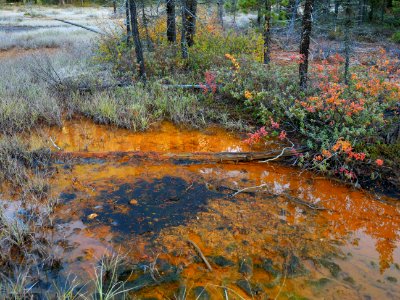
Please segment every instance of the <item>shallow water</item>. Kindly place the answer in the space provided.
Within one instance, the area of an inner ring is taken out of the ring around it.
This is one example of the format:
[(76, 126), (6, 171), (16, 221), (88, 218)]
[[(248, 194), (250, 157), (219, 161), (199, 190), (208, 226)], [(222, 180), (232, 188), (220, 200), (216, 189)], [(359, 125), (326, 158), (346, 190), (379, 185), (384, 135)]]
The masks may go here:
[[(351, 188), (297, 169), (274, 164), (246, 163), (196, 163), (189, 161), (155, 161), (136, 157), (128, 160), (92, 160), (59, 162), (56, 166), (57, 174), (52, 181), (54, 192), (59, 195), (61, 203), (56, 212), (58, 231), (62, 233), (62, 247), (56, 247), (55, 251), (63, 257), (64, 267), (62, 272), (77, 274), (83, 279), (93, 275), (93, 266), (103, 254), (120, 251), (142, 266), (141, 271), (135, 271), (129, 282), (136, 287), (144, 282), (147, 287), (135, 289), (134, 294), (140, 297), (173, 298), (186, 289), (189, 299), (195, 299), (200, 287), (205, 288), (212, 299), (224, 299), (224, 290), (231, 299), (304, 299), (399, 299), (400, 287), (396, 281), (400, 279), (400, 240), (400, 204), (396, 201)], [(98, 152), (111, 151), (148, 151), (181, 153), (187, 152), (250, 151), (239, 138), (218, 128), (210, 128), (203, 131), (182, 130), (169, 123), (163, 123), (159, 129), (144, 133), (132, 133), (126, 130), (113, 129), (84, 121), (67, 123), (62, 129), (50, 129), (47, 133), (59, 147), (69, 152), (80, 151)], [(212, 266), (212, 272), (208, 270), (189, 240), (197, 244)], [(150, 269), (158, 280), (154, 281), (148, 275)], [(248, 187), (239, 194), (234, 193)], [(249, 188), (262, 185), (259, 189)]]
[(202, 131), (182, 129), (168, 122), (164, 122), (150, 130), (145, 132), (134, 132), (127, 130), (115, 128), (105, 125), (98, 125), (88, 120), (76, 120), (72, 121), (66, 121), (61, 129), (55, 127), (42, 130), (32, 137), (33, 140), (47, 140), (48, 145), (57, 151), (54, 144), (66, 152), (86, 151), (91, 152), (129, 151), (156, 152), (169, 152), (173, 153), (192, 152), (235, 152), (248, 151), (251, 149), (235, 136), (220, 128), (216, 127), (210, 127)]

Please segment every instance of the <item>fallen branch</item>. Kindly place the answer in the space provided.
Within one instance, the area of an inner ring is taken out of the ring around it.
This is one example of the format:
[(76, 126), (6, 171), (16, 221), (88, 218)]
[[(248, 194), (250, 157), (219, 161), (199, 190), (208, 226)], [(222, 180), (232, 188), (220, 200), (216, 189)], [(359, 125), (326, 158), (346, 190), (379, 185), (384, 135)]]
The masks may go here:
[(260, 161), (260, 163), (265, 163), (267, 162), (276, 160), (283, 156), (285, 153), (285, 151), (289, 150), (293, 152), (294, 149), (295, 151), (294, 144), (294, 143), (289, 140), (287, 140), (291, 143), (291, 147), (286, 147), (282, 149), (281, 153), (274, 157), (267, 159), (263, 161)]
[[(272, 151), (256, 152), (204, 152), (182, 153), (164, 153), (152, 152), (130, 151), (92, 152), (54, 152), (53, 155), (56, 158), (80, 159), (95, 158), (111, 160), (147, 159), (158, 160), (172, 160), (177, 161), (181, 160), (186, 161), (203, 162), (247, 162), (265, 160), (273, 158), (276, 160), (295, 156), (294, 152), (287, 150), (283, 151), (271, 150)], [(301, 153), (301, 149), (296, 151), (296, 153)]]
[(55, 18), (52, 20), (54, 20), (68, 24), (74, 26), (79, 27), (92, 32), (103, 35), (107, 35), (106, 34), (95, 29), (82, 25), (68, 21), (60, 19)]
[(290, 201), (295, 202), (295, 203), (303, 205), (311, 209), (316, 210), (328, 210), (324, 207), (318, 206), (314, 204), (309, 203), (300, 199), (293, 197), (287, 194), (285, 195), (285, 199), (286, 199)]
[(233, 197), (240, 193), (244, 192), (251, 189), (257, 189), (261, 188), (265, 186), (267, 186), (267, 184), (262, 184), (258, 186), (253, 186), (241, 189), (230, 195), (230, 197)]
[(202, 89), (202, 86), (200, 85), (184, 84), (163, 84), (163, 87), (168, 88), (174, 88), (191, 89)]
[(211, 270), (212, 272), (212, 268), (208, 261), (204, 255), (201, 250), (197, 245), (196, 243), (190, 240), (188, 240), (188, 244), (189, 243), (194, 247), (198, 254), (206, 265), (210, 272)]
[(51, 136), (50, 138), (49, 138), (52, 144), (57, 150), (62, 151), (62, 147), (61, 149), (53, 140)]

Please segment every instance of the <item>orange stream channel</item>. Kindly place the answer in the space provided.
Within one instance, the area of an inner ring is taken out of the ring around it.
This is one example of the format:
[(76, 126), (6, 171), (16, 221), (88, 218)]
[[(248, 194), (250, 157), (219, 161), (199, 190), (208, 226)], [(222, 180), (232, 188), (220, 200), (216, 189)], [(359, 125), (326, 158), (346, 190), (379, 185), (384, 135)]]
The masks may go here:
[[(63, 257), (68, 266), (64, 271), (79, 274), (83, 279), (93, 275), (93, 265), (103, 254), (121, 251), (134, 261), (166, 261), (182, 270), (178, 282), (171, 282), (148, 287), (132, 293), (140, 298), (174, 299), (180, 286), (184, 285), (188, 292), (187, 299), (195, 299), (196, 286), (205, 287), (211, 299), (225, 299), (223, 286), (231, 299), (400, 299), (400, 285), (395, 282), (400, 279), (400, 204), (395, 200), (351, 188), (294, 168), (275, 164), (246, 163), (228, 164), (200, 164), (149, 161), (132, 159), (128, 161), (82, 161), (70, 164), (57, 164), (57, 175), (52, 180), (53, 193), (61, 198), (56, 214), (66, 243), (74, 246), (67, 249), (58, 246), (54, 251)], [(32, 138), (32, 144), (38, 143), (38, 136), (48, 140), (51, 136), (53, 143), (67, 152), (82, 151), (96, 152), (113, 151), (200, 152), (243, 151), (252, 150), (236, 136), (216, 127), (198, 131), (180, 129), (170, 123), (163, 123), (156, 129), (141, 134), (99, 125), (84, 120), (65, 122), (63, 129), (44, 129)], [(214, 270), (209, 271), (188, 240), (194, 241), (209, 259)], [(269, 258), (281, 274), (274, 277), (261, 265)], [(301, 271), (290, 273), (287, 263), (291, 256), (298, 258)], [(247, 273), (240, 272), (242, 258), (252, 259), (252, 271)], [(238, 283), (243, 279), (251, 285), (254, 291), (253, 297)], [(223, 257), (230, 262), (226, 267), (214, 262), (215, 257)], [(252, 187), (261, 185), (257, 192)]]

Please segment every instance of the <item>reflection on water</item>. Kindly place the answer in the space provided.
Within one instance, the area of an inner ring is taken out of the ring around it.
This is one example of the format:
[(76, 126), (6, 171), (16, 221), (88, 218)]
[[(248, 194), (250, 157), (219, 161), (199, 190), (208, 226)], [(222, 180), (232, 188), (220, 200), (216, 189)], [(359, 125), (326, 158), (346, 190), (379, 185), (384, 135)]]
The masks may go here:
[[(286, 279), (283, 291), (313, 298), (325, 296), (329, 298), (341, 297), (351, 299), (360, 295), (395, 297), (400, 291), (397, 286), (386, 279), (400, 275), (396, 265), (400, 260), (399, 246), (400, 214), (397, 203), (375, 198), (369, 194), (333, 183), (325, 179), (313, 179), (312, 175), (304, 172), (300, 175), (295, 169), (275, 165), (245, 164), (176, 165), (167, 163), (154, 164), (142, 161), (130, 164), (125, 162), (109, 164), (83, 164), (73, 166), (72, 170), (65, 172), (61, 170), (56, 185), (68, 195), (74, 194), (75, 200), (65, 200), (65, 207), (69, 208), (67, 220), (82, 219), (87, 232), (97, 233), (99, 226), (106, 226), (108, 234), (113, 235), (113, 243), (124, 246), (135, 260), (152, 257), (155, 252), (175, 264), (185, 266), (181, 277), (188, 284), (219, 284), (224, 283), (245, 298), (249, 297), (236, 283), (241, 277), (237, 265), (242, 257), (252, 256), (255, 271), (250, 282), (267, 284), (272, 282), (271, 276), (256, 265), (261, 265), (263, 260), (271, 259), (284, 277), (286, 258), (292, 254), (299, 258), (307, 270), (304, 274)], [(222, 256), (233, 262), (235, 267), (218, 269), (210, 274), (205, 270), (203, 264), (195, 259), (195, 253), (187, 244), (188, 239), (195, 240), (207, 256)], [(329, 259), (342, 271), (335, 278), (319, 259)], [(159, 287), (143, 291), (144, 295), (166, 296), (166, 287)], [(239, 189), (264, 184), (261, 194), (250, 189), (233, 197), (229, 196)], [(281, 282), (262, 290), (266, 293), (278, 293)], [(88, 220), (87, 216), (95, 211), (99, 216), (94, 220)], [(219, 300), (220, 292), (217, 287), (211, 294)], [(306, 204), (314, 204), (326, 210), (312, 209)], [(324, 278), (330, 279), (329, 283), (320, 288)], [(141, 228), (128, 229), (142, 223)], [(128, 203), (132, 198), (137, 201), (132, 205)]]
[(31, 138), (34, 141), (38, 139), (44, 139), (48, 141), (48, 145), (55, 149), (53, 142), (58, 147), (67, 152), (76, 151), (88, 151), (92, 152), (113, 151), (172, 152), (170, 153), (183, 152), (241, 152), (250, 150), (250, 148), (239, 139), (226, 131), (218, 127), (210, 127), (203, 131), (189, 130), (181, 129), (169, 122), (164, 122), (152, 130), (144, 132), (134, 132), (123, 129), (114, 128), (104, 125), (98, 125), (88, 120), (79, 120), (77, 121), (65, 121), (62, 128), (56, 128), (45, 129), (39, 132)]
[[(93, 273), (92, 266), (102, 254), (120, 250), (128, 255), (133, 261), (145, 266), (130, 279), (132, 286), (144, 281), (149, 288), (135, 289), (136, 296), (174, 299), (181, 295), (183, 286), (188, 292), (188, 299), (195, 299), (204, 288), (211, 299), (235, 299), (376, 299), (397, 299), (400, 294), (400, 286), (396, 283), (400, 278), (400, 208), (398, 202), (347, 187), (296, 169), (275, 164), (244, 163), (228, 164), (191, 164), (189, 160), (177, 164), (172, 161), (152, 161), (135, 158), (128, 161), (90, 161), (57, 165), (57, 175), (52, 180), (54, 193), (59, 194), (61, 203), (56, 212), (56, 226), (59, 232), (60, 246), (55, 249), (64, 260), (64, 273), (72, 272), (84, 278)], [(67, 123), (62, 130), (50, 129), (43, 134), (66, 151), (141, 151), (172, 152), (249, 151), (236, 137), (214, 127), (203, 131), (182, 131), (168, 123), (163, 123), (159, 130), (145, 133), (137, 133), (95, 125), (85, 121)], [(210, 273), (189, 240), (195, 242), (214, 268)], [(156, 271), (156, 281), (147, 271), (151, 269)]]

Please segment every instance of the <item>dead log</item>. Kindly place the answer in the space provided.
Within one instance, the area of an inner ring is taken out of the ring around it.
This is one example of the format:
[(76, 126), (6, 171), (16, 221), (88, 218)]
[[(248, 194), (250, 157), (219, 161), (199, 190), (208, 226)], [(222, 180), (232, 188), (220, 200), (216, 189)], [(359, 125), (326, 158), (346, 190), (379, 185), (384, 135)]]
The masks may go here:
[(57, 160), (61, 159), (70, 160), (68, 161), (91, 159), (99, 159), (111, 161), (127, 161), (135, 159), (145, 159), (157, 161), (177, 161), (200, 162), (215, 162), (219, 163), (230, 162), (254, 162), (267, 160), (279, 156), (279, 160), (292, 157), (300, 153), (305, 151), (305, 149), (288, 149), (283, 151), (279, 149), (275, 150), (260, 152), (219, 152), (215, 153), (211, 152), (176, 153), (143, 152), (139, 151), (133, 151), (89, 152), (63, 152), (59, 151), (53, 153), (53, 158)]
[(68, 21), (60, 19), (54, 18), (53, 20), (61, 22), (74, 26), (79, 27), (92, 32), (103, 35), (107, 35), (106, 34), (102, 32), (92, 28), (82, 25)]

